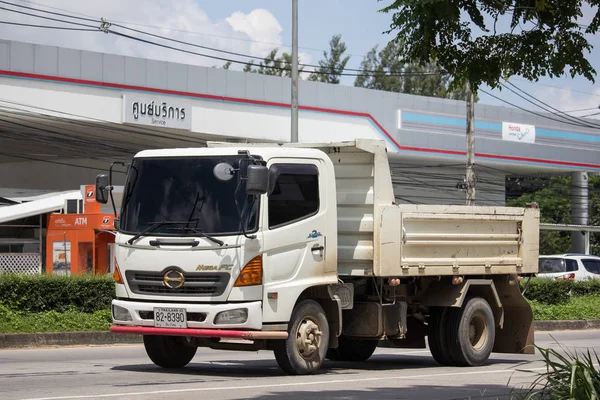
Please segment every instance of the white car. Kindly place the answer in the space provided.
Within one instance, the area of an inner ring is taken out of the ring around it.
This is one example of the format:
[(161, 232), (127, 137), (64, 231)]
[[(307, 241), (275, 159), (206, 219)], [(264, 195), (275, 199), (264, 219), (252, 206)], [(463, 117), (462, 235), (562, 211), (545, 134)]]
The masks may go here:
[(600, 279), (600, 257), (591, 255), (579, 254), (565, 254), (561, 255), (555, 255), (539, 256), (539, 271), (537, 276), (542, 278), (565, 279), (572, 279), (577, 281), (591, 279)]

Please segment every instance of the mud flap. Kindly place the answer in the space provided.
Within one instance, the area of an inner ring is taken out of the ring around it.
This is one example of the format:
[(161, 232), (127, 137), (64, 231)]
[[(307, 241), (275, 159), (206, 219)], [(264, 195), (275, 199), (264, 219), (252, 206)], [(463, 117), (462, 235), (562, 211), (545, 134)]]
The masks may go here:
[(520, 287), (516, 275), (511, 275), (510, 279), (502, 278), (494, 279), (494, 283), (502, 303), (504, 311), (504, 323), (502, 328), (497, 327), (494, 347), (492, 352), (505, 353), (511, 353), (534, 354), (535, 350), (534, 346), (534, 337), (533, 314), (531, 307), (521, 294)]

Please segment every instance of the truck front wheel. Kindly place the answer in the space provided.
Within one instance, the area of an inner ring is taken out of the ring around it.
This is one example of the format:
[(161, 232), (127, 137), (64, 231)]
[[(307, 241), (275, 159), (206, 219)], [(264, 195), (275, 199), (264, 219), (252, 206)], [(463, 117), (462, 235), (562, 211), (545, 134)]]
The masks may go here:
[(484, 364), (488, 359), (494, 346), (495, 336), (495, 322), (492, 309), (485, 299), (479, 297), (475, 297), (468, 300), (464, 306), (458, 309), (451, 308), (447, 317), (448, 333), (448, 344), (450, 355), (454, 365), (461, 366), (478, 366)]
[(150, 359), (158, 366), (165, 368), (181, 368), (187, 365), (193, 358), (197, 350), (197, 346), (189, 346), (184, 343), (186, 339), (182, 337), (146, 335), (143, 338), (146, 351)]
[(379, 340), (365, 339), (351, 339), (342, 334), (338, 339), (338, 347), (335, 349), (329, 349), (327, 352), (327, 358), (333, 361), (340, 361), (363, 362), (369, 359), (374, 352), (378, 344)]
[(274, 353), (278, 364), (283, 371), (289, 374), (296, 375), (303, 375), (316, 373), (321, 366), (327, 352), (329, 340), (329, 328), (327, 319), (322, 307), (316, 302), (312, 300), (304, 300), (296, 305), (293, 312), (288, 333), (290, 334), (286, 340), (278, 340), (274, 342)]

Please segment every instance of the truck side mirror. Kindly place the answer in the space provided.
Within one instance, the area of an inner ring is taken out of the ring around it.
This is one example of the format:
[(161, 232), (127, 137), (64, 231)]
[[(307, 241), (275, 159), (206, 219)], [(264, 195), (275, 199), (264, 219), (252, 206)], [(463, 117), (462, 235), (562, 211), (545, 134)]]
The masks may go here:
[(109, 176), (105, 174), (101, 174), (96, 176), (96, 202), (103, 204), (108, 204), (109, 184)]
[(252, 164), (247, 167), (247, 182), (246, 187), (248, 195), (252, 195), (257, 196), (267, 193), (268, 189), (269, 179), (269, 171), (267, 167), (263, 165), (258, 165)]

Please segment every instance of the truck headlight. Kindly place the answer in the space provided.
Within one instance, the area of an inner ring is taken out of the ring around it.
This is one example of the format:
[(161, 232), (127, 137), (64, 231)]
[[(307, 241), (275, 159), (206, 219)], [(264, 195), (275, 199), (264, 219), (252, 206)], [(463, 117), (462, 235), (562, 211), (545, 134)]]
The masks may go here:
[(117, 305), (113, 305), (112, 308), (113, 319), (117, 321), (132, 321), (132, 317), (129, 311), (125, 308), (121, 307)]
[(241, 309), (237, 309), (224, 311), (217, 314), (214, 320), (214, 325), (223, 324), (241, 324), (246, 322), (248, 318), (248, 311), (245, 307)]

